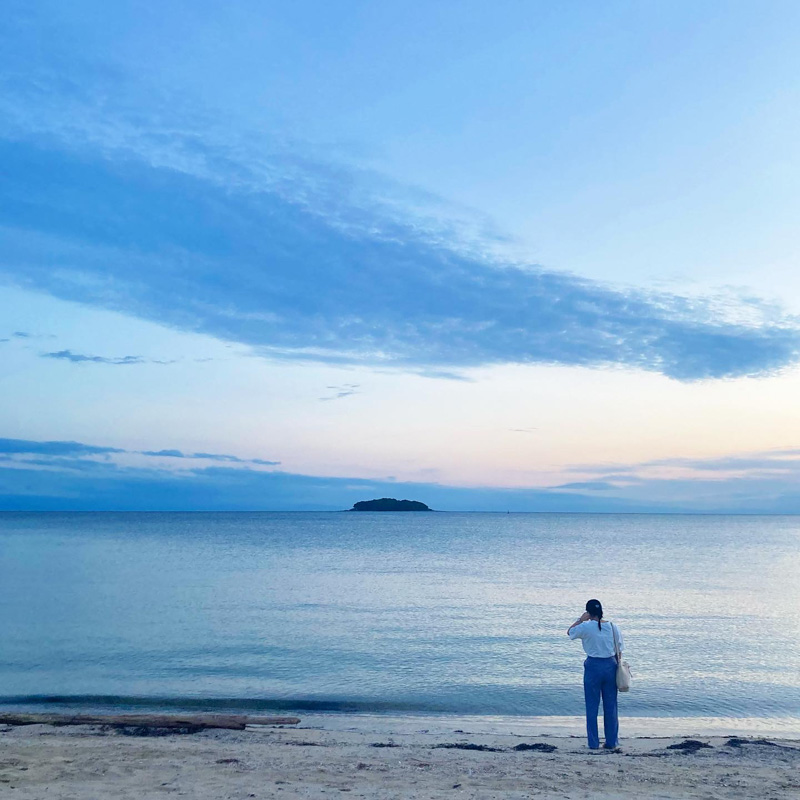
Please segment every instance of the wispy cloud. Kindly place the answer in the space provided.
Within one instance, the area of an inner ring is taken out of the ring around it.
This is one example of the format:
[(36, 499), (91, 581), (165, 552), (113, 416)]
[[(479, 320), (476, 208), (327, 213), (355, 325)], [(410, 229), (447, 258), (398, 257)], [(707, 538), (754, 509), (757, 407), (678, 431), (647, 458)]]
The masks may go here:
[[(58, 463), (62, 466), (72, 463), (63, 459), (82, 459), (87, 457), (115, 455), (120, 454), (142, 456), (161, 459), (166, 458), (183, 459), (233, 463), (245, 465), (276, 466), (280, 465), (280, 461), (260, 459), (248, 459), (228, 454), (204, 453), (185, 453), (176, 449), (169, 449), (138, 451), (119, 448), (89, 445), (72, 441), (39, 441), (4, 438), (0, 440), (0, 456), (24, 456), (22, 464), (51, 465)], [(30, 456), (39, 456), (44, 458), (30, 458)], [(63, 460), (56, 463), (55, 457)]]
[(345, 398), (359, 393), (360, 384), (344, 384), (340, 386), (327, 386), (327, 390), (334, 390), (333, 394), (318, 398), (322, 401), (328, 401)]
[[(611, 286), (500, 257), (495, 237), (464, 238), (441, 218), (404, 211), (410, 193), (370, 174), (319, 162), (298, 149), (267, 156), (237, 140), (225, 140), (186, 111), (171, 111), (155, 103), (124, 112), (98, 100), (114, 94), (115, 84), (84, 89), (74, 79), (68, 93), (40, 78), (35, 84), (9, 84), (12, 135), (0, 142), (4, 173), (3, 233), (5, 254), (0, 266), (6, 281), (255, 347), (258, 352), (278, 358), (397, 366), (433, 375), (484, 364), (539, 363), (585, 366), (617, 365), (658, 372), (682, 380), (770, 374), (798, 361), (800, 332), (797, 321), (757, 301), (719, 302)], [(61, 358), (119, 364), (134, 363), (135, 355), (109, 360), (62, 351)]]
[(738, 473), (743, 474), (769, 472), (800, 473), (800, 448), (786, 448), (780, 449), (706, 458), (679, 457), (663, 458), (631, 463), (579, 464), (570, 466), (569, 471), (587, 474), (592, 473), (604, 476), (604, 480), (629, 480), (633, 477), (667, 471), (680, 471), (684, 473)]
[(584, 482), (572, 482), (550, 487), (555, 490), (602, 491), (607, 491), (620, 488), (612, 483), (601, 481), (586, 481)]
[(25, 331), (15, 331), (0, 340), (0, 342), (7, 342), (13, 340), (22, 340), (49, 339), (56, 338), (51, 334), (36, 334)]
[(173, 449), (164, 449), (157, 451), (138, 451), (140, 455), (164, 458), (190, 459), (214, 461), (241, 464), (252, 464), (264, 466), (275, 466), (280, 465), (281, 461), (275, 461), (260, 459), (249, 459), (241, 458), (235, 455), (199, 452), (193, 453), (185, 453), (179, 450)]
[(60, 360), (64, 360), (74, 363), (93, 363), (113, 365), (159, 364), (163, 365), (177, 363), (173, 360), (162, 360), (146, 358), (140, 356), (128, 355), (120, 357), (106, 357), (74, 353), (70, 350), (61, 350), (61, 351), (42, 353), (40, 357)]
[(121, 471), (117, 463), (107, 458), (99, 459), (76, 455), (72, 456), (41, 456), (27, 457), (23, 459), (16, 459), (10, 455), (0, 454), (0, 462), (6, 470), (16, 469), (21, 470), (23, 474), (31, 471), (31, 468), (44, 468), (49, 471), (91, 473), (117, 473)]
[(37, 454), (57, 456), (79, 456), (109, 454), (126, 452), (118, 448), (97, 446), (71, 441), (39, 441), (5, 438), (0, 438), (0, 454)]
[(781, 449), (709, 458), (666, 458), (630, 463), (585, 464), (572, 466), (565, 471), (580, 474), (588, 479), (550, 487), (555, 490), (591, 491), (593, 487), (615, 497), (666, 504), (688, 510), (713, 511), (742, 511), (776, 513), (798, 513), (800, 509), (800, 448)]
[[(242, 459), (234, 455), (206, 453), (201, 452), (195, 453), (190, 456), (181, 455), (181, 457), (188, 457), (201, 459), (205, 459), (235, 463), (251, 463), (246, 459)], [(269, 462), (272, 463), (280, 463), (278, 462)]]

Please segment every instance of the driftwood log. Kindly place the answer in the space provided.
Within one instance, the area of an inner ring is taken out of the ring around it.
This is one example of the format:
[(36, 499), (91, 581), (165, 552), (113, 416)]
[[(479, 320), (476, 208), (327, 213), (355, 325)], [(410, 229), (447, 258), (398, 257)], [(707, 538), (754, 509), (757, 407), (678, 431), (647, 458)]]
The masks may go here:
[(203, 715), (157, 715), (143, 714), (121, 715), (90, 715), (18, 713), (16, 714), (0, 714), (0, 724), (17, 725), (47, 724), (56, 726), (79, 725), (102, 725), (121, 728), (128, 727), (170, 729), (184, 729), (201, 730), (209, 728), (244, 730), (248, 724), (267, 725), (297, 725), (301, 719), (294, 717), (267, 717), (211, 714)]

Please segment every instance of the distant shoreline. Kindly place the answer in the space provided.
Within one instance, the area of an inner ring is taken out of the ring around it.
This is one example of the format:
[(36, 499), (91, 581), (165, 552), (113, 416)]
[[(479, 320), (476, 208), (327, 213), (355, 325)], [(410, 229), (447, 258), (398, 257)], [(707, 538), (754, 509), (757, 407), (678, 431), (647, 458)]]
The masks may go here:
[[(690, 511), (588, 511), (512, 510), (507, 511), (477, 510), (429, 509), (429, 513), (444, 514), (526, 515), (588, 517), (592, 516), (615, 517), (754, 517), (777, 517), (793, 518), (800, 517), (800, 512), (766, 512), (714, 511), (710, 512)], [(0, 508), (0, 515), (40, 514), (45, 515), (70, 514), (187, 514), (206, 515), (261, 514), (327, 514), (346, 513), (352, 510), (339, 508), (313, 509), (265, 509), (261, 508), (239, 509), (195, 509), (180, 508), (176, 509), (100, 508), (86, 509), (64, 508), (58, 509)]]

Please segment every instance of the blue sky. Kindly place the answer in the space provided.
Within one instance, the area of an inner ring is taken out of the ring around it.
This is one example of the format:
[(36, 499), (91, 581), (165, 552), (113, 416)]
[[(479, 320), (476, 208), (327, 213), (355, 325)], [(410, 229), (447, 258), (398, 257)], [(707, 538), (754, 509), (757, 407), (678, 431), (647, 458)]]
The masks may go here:
[(0, 214), (0, 358), (2, 362), (0, 508), (340, 508), (371, 493), (405, 494), (445, 509), (800, 511), (796, 471), (800, 288), (798, 274), (797, 5), (793, 3), (432, 3), (102, 3), (11, 3), (0, 42)]

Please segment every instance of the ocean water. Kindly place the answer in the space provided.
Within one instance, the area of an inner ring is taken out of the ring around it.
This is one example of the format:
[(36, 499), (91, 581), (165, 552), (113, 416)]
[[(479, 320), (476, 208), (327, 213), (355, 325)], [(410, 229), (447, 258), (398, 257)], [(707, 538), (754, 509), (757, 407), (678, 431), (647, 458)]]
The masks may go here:
[(635, 684), (620, 701), (623, 715), (643, 717), (800, 718), (800, 517), (523, 514), (225, 513), (1, 513), (0, 522), (0, 705), (41, 706), (329, 711), (507, 716), (566, 716), (582, 714), (582, 649), (564, 633), (590, 597), (598, 597), (623, 631)]

